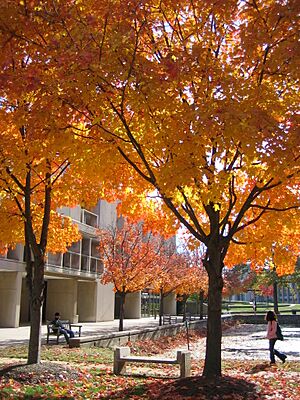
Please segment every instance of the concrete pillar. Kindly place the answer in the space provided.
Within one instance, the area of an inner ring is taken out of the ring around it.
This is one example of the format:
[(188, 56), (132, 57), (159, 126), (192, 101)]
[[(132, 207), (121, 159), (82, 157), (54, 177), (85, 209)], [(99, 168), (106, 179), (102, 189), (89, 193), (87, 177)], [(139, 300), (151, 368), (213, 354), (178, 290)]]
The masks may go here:
[(114, 319), (115, 294), (113, 290), (113, 285), (109, 284), (103, 285), (97, 280), (95, 288), (95, 300), (96, 320), (97, 322), (104, 321), (113, 321)]
[(19, 327), (20, 313), (21, 294), (22, 282), (22, 272), (1, 272), (0, 275), (0, 327)]
[(59, 312), (62, 319), (67, 319), (74, 323), (78, 322), (77, 301), (78, 283), (76, 279), (48, 279), (47, 291), (46, 320), (53, 320), (55, 312)]
[(125, 302), (124, 310), (125, 318), (130, 319), (134, 319), (141, 318), (141, 292), (135, 292), (133, 293), (129, 293), (126, 295)]
[(79, 318), (80, 322), (96, 322), (96, 295), (97, 283), (94, 281), (80, 281), (78, 284), (78, 310)]
[(164, 306), (163, 313), (165, 314), (176, 315), (176, 295), (172, 293), (170, 294), (164, 298)]
[(20, 317), (20, 322), (23, 323), (29, 323), (30, 321), (30, 302), (29, 291), (26, 282), (26, 278), (23, 278), (22, 281), (21, 298)]

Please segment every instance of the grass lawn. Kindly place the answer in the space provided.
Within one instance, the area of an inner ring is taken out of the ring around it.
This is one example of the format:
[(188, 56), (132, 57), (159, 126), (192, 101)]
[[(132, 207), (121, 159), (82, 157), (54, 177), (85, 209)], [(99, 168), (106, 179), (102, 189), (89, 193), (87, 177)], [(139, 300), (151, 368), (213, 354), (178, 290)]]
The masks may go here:
[[(232, 313), (254, 313), (253, 307), (252, 303), (248, 302), (237, 301), (228, 302), (223, 304), (223, 312), (225, 313), (229, 311)], [(300, 304), (293, 304), (279, 303), (279, 311), (284, 314), (291, 314), (293, 309), (300, 314)], [(268, 311), (273, 309), (274, 305), (273, 303), (261, 303), (257, 302), (256, 307), (256, 312), (260, 313), (264, 313)]]
[[(38, 366), (26, 366), (26, 347), (22, 346), (7, 348), (2, 353), (7, 357), (0, 359), (0, 399), (115, 399), (124, 400), (128, 399), (169, 400), (183, 399), (188, 400), (213, 399), (217, 400), (226, 399), (249, 399), (300, 399), (300, 363), (292, 361), (272, 366), (266, 361), (240, 361), (227, 359), (223, 361), (223, 377), (213, 382), (209, 382), (201, 376), (203, 365), (203, 360), (192, 360), (192, 377), (178, 380), (179, 372), (179, 366), (150, 364), (144, 365), (132, 364), (128, 369), (127, 376), (117, 376), (112, 373), (112, 350), (97, 348), (88, 348), (70, 349), (64, 346), (53, 345), (42, 347), (42, 363)], [(185, 341), (184, 335), (180, 335), (170, 338), (164, 338), (154, 341), (149, 340), (131, 344), (133, 354), (156, 354), (163, 353), (176, 348)], [(190, 339), (192, 343), (203, 337), (203, 332), (193, 334)]]

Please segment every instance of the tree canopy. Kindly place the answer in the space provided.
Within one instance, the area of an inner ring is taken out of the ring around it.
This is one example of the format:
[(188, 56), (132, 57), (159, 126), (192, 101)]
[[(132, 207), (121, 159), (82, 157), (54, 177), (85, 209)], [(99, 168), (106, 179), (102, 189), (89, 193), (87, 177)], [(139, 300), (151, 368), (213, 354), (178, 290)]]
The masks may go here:
[[(106, 194), (122, 200), (122, 212), (136, 218), (143, 217), (159, 229), (163, 227), (172, 231), (181, 222), (198, 242), (202, 242), (206, 248), (204, 264), (209, 276), (207, 348), (204, 375), (211, 377), (221, 374), (221, 323), (222, 269), (225, 263), (230, 265), (251, 259), (261, 264), (278, 236), (279, 227), (292, 231), (299, 216), (299, 155), (298, 104), (299, 82), (297, 61), (299, 24), (297, 18), (299, 7), (297, 0), (278, 1), (274, 0), (179, 1), (170, 0), (88, 1), (75, 3), (65, 0), (54, 2), (19, 2), (11, 0), (2, 5), (1, 23), (7, 31), (6, 40), (9, 45), (17, 38), (30, 45), (34, 54), (46, 54), (43, 63), (56, 79), (51, 82), (62, 105), (67, 103), (82, 126), (78, 135), (89, 142), (95, 155), (106, 150), (105, 169), (111, 172)], [(285, 270), (286, 242), (277, 248), (277, 266)]]

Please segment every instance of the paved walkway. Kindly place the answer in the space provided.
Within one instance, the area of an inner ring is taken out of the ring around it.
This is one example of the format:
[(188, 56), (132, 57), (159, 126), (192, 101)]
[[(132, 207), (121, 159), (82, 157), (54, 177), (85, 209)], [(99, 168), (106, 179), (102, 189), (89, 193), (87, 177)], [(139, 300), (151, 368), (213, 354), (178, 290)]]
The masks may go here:
[[(224, 331), (222, 342), (222, 358), (230, 358), (247, 360), (258, 359), (269, 360), (268, 341), (265, 337), (266, 335), (266, 325), (256, 325), (242, 324)], [(285, 340), (283, 341), (277, 341), (276, 346), (277, 349), (287, 354), (289, 360), (295, 360), (300, 362), (300, 327), (281, 326)], [(18, 328), (0, 328), (0, 347), (21, 344), (27, 344), (29, 336), (29, 326), (23, 326)], [(94, 323), (82, 323), (83, 336), (98, 336), (118, 331), (119, 319), (114, 321)], [(150, 318), (145, 318), (124, 320), (124, 330), (131, 330), (147, 328), (153, 328), (158, 326), (158, 319)], [(197, 359), (203, 359), (205, 354), (205, 337), (196, 343), (191, 345), (192, 356)], [(43, 325), (42, 330), (43, 343), (46, 343), (46, 325)]]
[[(222, 343), (222, 358), (225, 359), (248, 360), (269, 360), (269, 351), (268, 347), (269, 343), (266, 337), (266, 326), (262, 324), (258, 325), (242, 324), (226, 330), (223, 334)], [(275, 347), (278, 350), (284, 353), (288, 356), (288, 360), (300, 361), (300, 327), (281, 326), (284, 337), (284, 341), (277, 341)], [(192, 345), (192, 357), (203, 359), (205, 352), (205, 340), (201, 340), (197, 343)]]
[[(20, 344), (27, 344), (29, 339), (30, 326), (22, 326), (18, 328), (0, 328), (0, 346), (6, 346)], [(115, 332), (118, 332), (119, 320), (112, 321), (93, 323), (82, 323), (82, 336), (98, 336), (107, 334)], [(134, 319), (124, 319), (124, 330), (133, 330), (147, 328), (153, 328), (158, 326), (159, 322), (158, 318), (155, 319), (152, 317), (148, 318)], [(42, 343), (45, 343), (46, 341), (47, 326), (43, 324), (42, 329)]]

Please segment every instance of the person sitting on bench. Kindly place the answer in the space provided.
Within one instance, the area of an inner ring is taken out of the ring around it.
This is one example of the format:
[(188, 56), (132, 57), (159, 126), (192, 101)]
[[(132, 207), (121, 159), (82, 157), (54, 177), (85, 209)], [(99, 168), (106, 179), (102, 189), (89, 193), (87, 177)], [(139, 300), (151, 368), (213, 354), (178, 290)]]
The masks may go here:
[(53, 328), (52, 328), (54, 332), (58, 330), (59, 328), (60, 333), (62, 333), (65, 337), (67, 343), (69, 343), (69, 338), (73, 338), (75, 336), (73, 331), (69, 329), (66, 328), (60, 319), (60, 313), (58, 312), (56, 312), (54, 317), (55, 317), (51, 324), (53, 324)]

